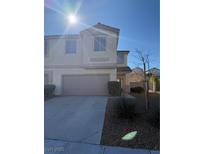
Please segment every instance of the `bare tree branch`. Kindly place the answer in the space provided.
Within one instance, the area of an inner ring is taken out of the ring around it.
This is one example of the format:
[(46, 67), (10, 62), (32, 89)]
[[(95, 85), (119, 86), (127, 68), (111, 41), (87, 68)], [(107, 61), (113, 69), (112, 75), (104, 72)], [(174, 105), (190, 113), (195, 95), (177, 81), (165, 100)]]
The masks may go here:
[[(147, 77), (147, 68), (149, 71), (150, 67), (150, 57), (148, 53), (145, 53), (145, 50), (141, 50), (137, 49), (134, 51), (132, 52), (138, 54), (133, 57), (137, 58), (137, 62), (138, 61), (142, 64), (143, 68), (144, 80), (145, 98), (146, 108), (147, 112), (149, 109), (149, 83), (148, 85), (149, 79)], [(149, 78), (149, 75), (148, 76)]]

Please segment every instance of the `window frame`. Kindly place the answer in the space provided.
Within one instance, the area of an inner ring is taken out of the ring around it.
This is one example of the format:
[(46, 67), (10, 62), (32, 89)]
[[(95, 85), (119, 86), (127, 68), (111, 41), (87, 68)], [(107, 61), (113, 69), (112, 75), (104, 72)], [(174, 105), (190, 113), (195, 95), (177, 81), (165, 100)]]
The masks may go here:
[[(107, 41), (106, 36), (95, 36), (94, 39), (94, 51), (97, 52), (105, 52), (106, 50), (107, 45)], [(103, 40), (105, 42), (101, 43), (103, 42), (99, 42)], [(103, 39), (101, 40), (96, 40), (98, 39)], [(96, 44), (97, 43), (99, 44)]]
[(123, 54), (118, 54), (117, 57), (117, 63), (120, 64), (124, 64), (125, 62), (125, 55)]

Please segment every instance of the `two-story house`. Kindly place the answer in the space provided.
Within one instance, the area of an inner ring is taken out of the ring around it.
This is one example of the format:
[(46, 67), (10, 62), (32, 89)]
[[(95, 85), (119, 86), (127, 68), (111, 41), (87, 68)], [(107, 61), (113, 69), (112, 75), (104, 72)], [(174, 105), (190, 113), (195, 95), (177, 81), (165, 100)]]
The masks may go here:
[(44, 74), (45, 84), (52, 84), (56, 85), (55, 95), (107, 95), (108, 93), (107, 85), (108, 81), (117, 81), (118, 75), (120, 75), (121, 83), (123, 83), (122, 80), (123, 73), (130, 71), (129, 67), (127, 67), (127, 51), (117, 51), (119, 35), (120, 29), (112, 27), (99, 23), (91, 27), (81, 31), (79, 35), (59, 35), (45, 36), (44, 42), (45, 44), (44, 54), (45, 56), (45, 69), (44, 67), (45, 73)]

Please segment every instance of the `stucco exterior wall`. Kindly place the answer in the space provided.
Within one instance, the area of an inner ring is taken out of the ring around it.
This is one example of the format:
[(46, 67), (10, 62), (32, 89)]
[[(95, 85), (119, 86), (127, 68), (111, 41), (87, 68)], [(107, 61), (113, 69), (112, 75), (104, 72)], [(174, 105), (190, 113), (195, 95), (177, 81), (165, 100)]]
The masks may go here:
[[(100, 30), (102, 31), (97, 31), (93, 29), (87, 29), (89, 30), (82, 31), (80, 34), (82, 42), (83, 63), (85, 65), (89, 65), (93, 66), (98, 65), (100, 64), (101, 66), (106, 65), (107, 67), (109, 63), (110, 66), (116, 66), (117, 60), (117, 56), (116, 52), (117, 46), (117, 42), (118, 38), (116, 34), (111, 32), (108, 32), (110, 33)], [(106, 37), (106, 51), (97, 51), (99, 52), (94, 51), (94, 38), (99, 36)]]
[(143, 87), (143, 83), (144, 79), (143, 74), (139, 73), (136, 74), (133, 72), (126, 74), (126, 88), (127, 92), (130, 92), (131, 84), (132, 83), (136, 83), (136, 85), (141, 86)]
[[(92, 30), (94, 29), (89, 29), (84, 31), (83, 31), (78, 35), (70, 35), (62, 37), (58, 36), (59, 37), (46, 37), (45, 39), (47, 42), (47, 55), (45, 56), (45, 60), (44, 62), (45, 66), (52, 66), (56, 65), (60, 66), (79, 67), (89, 68), (90, 67), (99, 67), (103, 68), (104, 66), (108, 68), (109, 67), (116, 67), (117, 59), (117, 53), (116, 53), (118, 37), (117, 34), (111, 32), (105, 31), (107, 32)], [(101, 36), (106, 37), (106, 51), (94, 51), (94, 40), (96, 36)], [(66, 41), (68, 40), (76, 40), (77, 42), (77, 49), (76, 53), (67, 53), (66, 55)]]
[[(51, 37), (46, 38), (47, 42), (48, 54), (49, 55), (45, 56), (44, 64), (47, 65), (68, 65), (73, 66), (80, 65), (81, 63), (81, 57), (82, 55), (80, 49), (80, 40), (78, 35), (72, 35), (65, 37), (49, 38)], [(73, 40), (73, 39), (77, 41), (77, 49), (76, 53), (72, 54), (66, 54), (66, 41), (69, 40)]]
[(127, 92), (126, 87), (126, 77), (123, 73), (123, 75), (119, 75), (118, 73), (117, 78), (120, 82), (121, 84), (121, 88), (125, 91), (123, 92)]
[[(52, 84), (56, 85), (55, 95), (62, 95), (62, 75), (75, 75), (108, 74), (110, 81), (117, 81), (117, 51), (118, 39), (119, 31), (115, 29), (111, 28), (98, 24), (97, 29), (95, 26), (82, 31), (81, 31), (79, 35), (45, 36), (47, 50), (44, 60), (44, 67), (45, 75), (48, 76), (48, 84)], [(106, 39), (106, 51), (94, 51), (94, 44), (95, 38), (100, 36), (105, 37)], [(77, 46), (76, 53), (66, 53), (66, 40), (77, 40)]]
[(52, 84), (56, 85), (55, 95), (61, 95), (62, 93), (62, 75), (82, 75), (87, 74), (85, 75), (92, 74), (108, 74), (109, 76), (109, 80), (112, 81), (116, 81), (117, 77), (117, 70), (115, 69), (91, 69), (75, 68), (71, 68), (67, 69), (45, 69), (45, 72), (50, 72), (48, 73), (52, 75), (48, 77), (51, 85)]

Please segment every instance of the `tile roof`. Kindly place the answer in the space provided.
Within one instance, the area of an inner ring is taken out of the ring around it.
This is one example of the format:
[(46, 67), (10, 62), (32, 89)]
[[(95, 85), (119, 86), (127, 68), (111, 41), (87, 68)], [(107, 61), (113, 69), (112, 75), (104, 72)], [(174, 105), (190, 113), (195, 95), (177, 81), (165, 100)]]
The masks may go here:
[(117, 67), (117, 72), (131, 72), (133, 70), (129, 69), (131, 68), (127, 66), (125, 67)]

